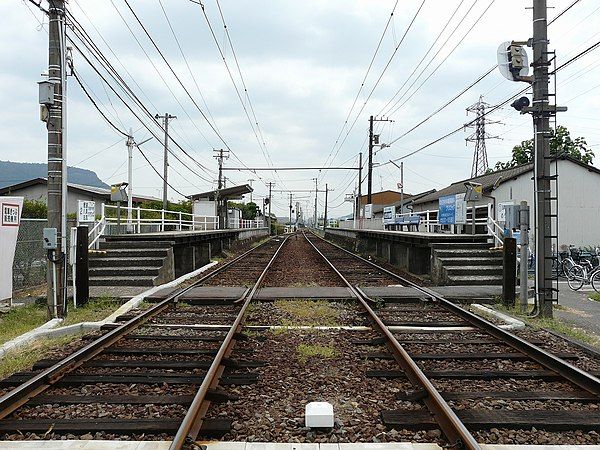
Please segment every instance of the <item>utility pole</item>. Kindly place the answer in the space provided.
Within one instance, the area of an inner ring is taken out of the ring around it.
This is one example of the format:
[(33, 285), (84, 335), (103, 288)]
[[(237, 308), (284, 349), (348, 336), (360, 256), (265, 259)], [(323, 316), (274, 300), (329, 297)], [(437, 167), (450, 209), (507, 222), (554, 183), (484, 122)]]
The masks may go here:
[(535, 233), (536, 247), (536, 292), (539, 310), (539, 314), (543, 317), (553, 317), (553, 309), (554, 289), (552, 274), (552, 255), (551, 241), (552, 237), (551, 184), (549, 141), (550, 135), (549, 118), (556, 113), (556, 105), (549, 106), (549, 73), (547, 27), (547, 0), (533, 0), (533, 99), (532, 112), (534, 124), (534, 168), (536, 229)]
[(327, 225), (328, 213), (328, 185), (326, 182), (325, 189), (325, 197), (324, 216), (324, 232)]
[[(251, 188), (252, 188), (252, 182), (257, 180), (253, 179), (249, 179), (247, 180), (249, 183)], [(250, 202), (253, 203), (253, 193), (251, 189), (250, 195)]]
[(315, 182), (315, 193), (314, 212), (314, 225), (315, 229), (318, 229), (317, 207), (318, 189), (318, 178), (313, 178), (313, 179)]
[(128, 152), (128, 207), (127, 218), (128, 228), (128, 232), (130, 232), (129, 227), (131, 227), (132, 221), (132, 191), (132, 163), (133, 147), (135, 144), (133, 137), (133, 133), (130, 127), (128, 138), (127, 136), (126, 144)]
[(404, 197), (404, 191), (403, 170), (403, 162), (400, 163), (400, 165), (391, 160), (388, 161), (393, 164), (395, 166), (400, 169), (400, 189), (401, 189), (400, 193), (401, 213), (403, 213)]
[(269, 181), (268, 185), (269, 189), (268, 202), (268, 216), (267, 223), (268, 221), (269, 234), (271, 234), (271, 214), (272, 194), (272, 188), (274, 183)]
[(362, 152), (360, 152), (359, 155), (358, 179), (358, 194), (357, 201), (355, 207), (355, 214), (356, 218), (360, 218), (360, 208), (361, 204), (362, 188), (361, 189), (362, 183)]
[(292, 193), (290, 193), (289, 196), (289, 223), (291, 227), (292, 219)]
[(368, 159), (368, 183), (367, 204), (372, 204), (372, 181), (373, 147), (374, 143), (373, 134), (373, 127), (374, 117), (370, 115), (369, 122), (369, 136)]
[(218, 183), (217, 192), (215, 198), (217, 209), (217, 215), (219, 218), (219, 222), (220, 228), (226, 228), (226, 222), (223, 216), (223, 208), (221, 204), (220, 191), (224, 188), (223, 171), (223, 160), (228, 159), (229, 155), (229, 150), (218, 149), (220, 150), (212, 150), (217, 154), (213, 157), (216, 158), (218, 162)]
[(163, 171), (163, 210), (167, 210), (168, 204), (168, 143), (169, 136), (168, 131), (168, 125), (170, 119), (176, 119), (177, 117), (166, 112), (164, 115), (155, 114), (155, 119), (163, 119), (163, 127), (165, 132), (164, 143)]
[(370, 116), (369, 121), (369, 134), (368, 173), (368, 180), (367, 204), (372, 204), (372, 180), (373, 158), (373, 149), (375, 145), (379, 145), (379, 135), (373, 135), (373, 126), (374, 122), (381, 122), (392, 121), (388, 119), (378, 119), (373, 116)]
[(48, 227), (57, 229), (57, 248), (52, 259), (53, 269), (48, 271), (48, 282), (47, 297), (50, 315), (54, 317), (64, 317), (66, 303), (65, 280), (66, 272), (65, 268), (66, 248), (66, 194), (66, 169), (64, 149), (65, 125), (64, 117), (66, 106), (66, 70), (65, 65), (66, 51), (64, 38), (65, 34), (65, 0), (55, 0), (49, 3), (49, 38), (48, 81), (53, 86), (52, 93), (52, 103), (47, 105), (48, 111), (47, 125), (48, 137), (48, 180), (47, 185)]

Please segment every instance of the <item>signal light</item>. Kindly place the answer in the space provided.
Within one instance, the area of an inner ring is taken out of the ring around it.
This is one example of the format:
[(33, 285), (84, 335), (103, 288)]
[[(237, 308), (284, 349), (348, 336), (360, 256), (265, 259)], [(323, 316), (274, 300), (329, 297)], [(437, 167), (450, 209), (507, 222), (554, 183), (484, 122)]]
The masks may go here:
[(523, 96), (513, 102), (510, 106), (517, 110), (517, 111), (521, 111), (526, 107), (530, 106), (530, 101), (527, 97)]

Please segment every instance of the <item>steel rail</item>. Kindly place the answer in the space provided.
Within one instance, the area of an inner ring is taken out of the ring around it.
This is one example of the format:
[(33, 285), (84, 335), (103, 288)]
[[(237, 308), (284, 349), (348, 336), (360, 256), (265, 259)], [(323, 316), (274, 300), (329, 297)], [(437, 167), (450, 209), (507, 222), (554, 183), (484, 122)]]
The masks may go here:
[(247, 308), (276, 258), (289, 237), (288, 235), (283, 241), (267, 264), (251, 290), (246, 297), (244, 302), (236, 318), (219, 349), (198, 390), (168, 450), (181, 450), (186, 444), (190, 444), (195, 441), (200, 431), (204, 417), (210, 405), (206, 398), (209, 389), (216, 387), (224, 370), (222, 363), (223, 359), (229, 355), (233, 349), (235, 341), (234, 336), (241, 331)]
[(167, 298), (102, 336), (23, 383), (11, 390), (0, 398), (0, 421), (21, 406), (53, 385), (63, 377), (94, 357), (152, 318), (159, 314), (172, 304), (176, 302), (179, 297), (186, 292), (227, 269), (270, 241), (269, 239), (258, 246), (247, 251), (201, 278), (189, 286), (170, 294)]
[(446, 299), (438, 293), (417, 284), (337, 245), (313, 234), (317, 238), (334, 247), (367, 263), (430, 297), (432, 301), (436, 302), (446, 309), (462, 318), (476, 328), (481, 329), (529, 357), (541, 365), (554, 372), (594, 395), (600, 397), (600, 379), (539, 347), (503, 329), (475, 314)]
[(381, 320), (368, 303), (368, 299), (347, 280), (315, 244), (303, 233), (306, 239), (320, 256), (324, 259), (351, 291), (368, 313), (373, 326), (385, 337), (387, 345), (409, 380), (416, 386), (421, 386), (426, 393), (424, 402), (446, 436), (452, 448), (466, 448), (472, 450), (480, 450), (481, 448), (478, 443), (432, 383)]

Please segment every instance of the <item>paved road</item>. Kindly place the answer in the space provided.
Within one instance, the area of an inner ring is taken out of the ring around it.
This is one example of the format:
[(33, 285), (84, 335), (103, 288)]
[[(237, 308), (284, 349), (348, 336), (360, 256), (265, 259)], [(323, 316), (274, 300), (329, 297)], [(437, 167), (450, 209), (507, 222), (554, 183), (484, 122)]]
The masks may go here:
[(555, 312), (556, 317), (560, 318), (563, 322), (568, 323), (600, 336), (600, 302), (588, 300), (589, 295), (594, 292), (589, 286), (588, 289), (580, 291), (572, 291), (568, 286), (566, 282), (559, 282), (559, 305), (565, 309), (557, 309)]

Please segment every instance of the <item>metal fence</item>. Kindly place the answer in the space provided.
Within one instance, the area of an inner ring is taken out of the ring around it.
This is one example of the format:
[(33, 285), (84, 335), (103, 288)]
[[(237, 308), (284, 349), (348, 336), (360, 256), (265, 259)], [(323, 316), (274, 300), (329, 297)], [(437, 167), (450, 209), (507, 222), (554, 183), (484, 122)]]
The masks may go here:
[(43, 228), (47, 226), (47, 219), (28, 219), (22, 218), (20, 224), (17, 240), (13, 268), (13, 290), (17, 290), (40, 285), (46, 282), (46, 264), (47, 266), (46, 252), (42, 246), (42, 238)]

